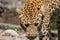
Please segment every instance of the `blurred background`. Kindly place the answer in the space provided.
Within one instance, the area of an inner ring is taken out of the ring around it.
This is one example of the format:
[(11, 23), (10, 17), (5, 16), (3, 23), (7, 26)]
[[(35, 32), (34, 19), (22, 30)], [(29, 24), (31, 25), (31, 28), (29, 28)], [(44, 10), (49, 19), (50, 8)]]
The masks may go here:
[(15, 9), (18, 7), (23, 8), (24, 6), (24, 4), (25, 0), (0, 0), (0, 23), (6, 23), (15, 24), (19, 24), (18, 14), (17, 13)]

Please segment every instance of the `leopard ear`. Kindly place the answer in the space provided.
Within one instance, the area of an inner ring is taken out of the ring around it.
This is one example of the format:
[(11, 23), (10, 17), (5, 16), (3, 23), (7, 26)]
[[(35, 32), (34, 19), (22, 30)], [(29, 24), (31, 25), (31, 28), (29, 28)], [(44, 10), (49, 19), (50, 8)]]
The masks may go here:
[(23, 9), (21, 8), (16, 8), (16, 12), (19, 14), (22, 13)]

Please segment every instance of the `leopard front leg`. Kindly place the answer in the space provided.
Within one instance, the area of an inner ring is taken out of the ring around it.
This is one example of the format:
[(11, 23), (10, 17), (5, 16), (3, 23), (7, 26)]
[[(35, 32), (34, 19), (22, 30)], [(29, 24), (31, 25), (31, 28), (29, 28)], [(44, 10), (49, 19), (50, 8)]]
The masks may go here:
[(50, 21), (51, 15), (49, 14), (45, 15), (44, 16), (41, 27), (43, 27), (41, 29), (42, 35), (42, 39), (40, 40), (50, 40), (50, 27), (48, 26)]

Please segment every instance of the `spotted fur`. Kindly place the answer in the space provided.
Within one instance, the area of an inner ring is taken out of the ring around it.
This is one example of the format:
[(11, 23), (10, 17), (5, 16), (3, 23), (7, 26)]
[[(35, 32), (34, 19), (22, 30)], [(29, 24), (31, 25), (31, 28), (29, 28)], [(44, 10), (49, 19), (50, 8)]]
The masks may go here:
[[(49, 25), (50, 19), (52, 15), (54, 10), (56, 9), (54, 8), (58, 8), (59, 4), (59, 0), (26, 0), (25, 7), (24, 6), (23, 10), (20, 10), (18, 7), (16, 10), (20, 15), (19, 16), (20, 20), (20, 24), (24, 30), (25, 30), (28, 35), (28, 37), (34, 37), (38, 35), (39, 34), (40, 36), (39, 32), (41, 32), (43, 37), (42, 39), (43, 40), (49, 40), (49, 36), (50, 28), (48, 25)], [(44, 35), (45, 36), (43, 36), (43, 35)]]

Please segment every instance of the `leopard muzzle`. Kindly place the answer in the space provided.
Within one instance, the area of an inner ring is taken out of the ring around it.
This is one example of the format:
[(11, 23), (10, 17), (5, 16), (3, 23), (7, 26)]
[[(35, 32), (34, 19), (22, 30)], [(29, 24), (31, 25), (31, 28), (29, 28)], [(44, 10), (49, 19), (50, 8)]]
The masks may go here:
[(38, 34), (38, 31), (36, 26), (34, 25), (29, 25), (26, 29), (27, 38), (36, 38)]

